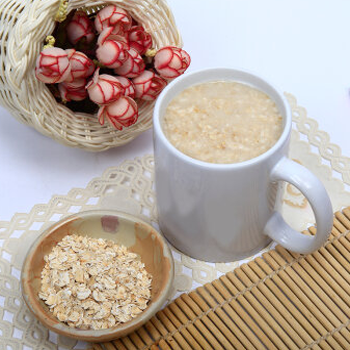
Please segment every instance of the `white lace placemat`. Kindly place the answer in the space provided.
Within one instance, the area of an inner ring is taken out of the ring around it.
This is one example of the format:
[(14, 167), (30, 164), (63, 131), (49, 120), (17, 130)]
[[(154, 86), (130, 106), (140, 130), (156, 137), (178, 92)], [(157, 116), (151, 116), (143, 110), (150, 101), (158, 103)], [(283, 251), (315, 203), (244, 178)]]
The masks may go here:
[[(55, 196), (46, 204), (35, 205), (29, 214), (15, 214), (11, 221), (0, 221), (0, 350), (59, 349), (85, 349), (87, 344), (57, 335), (43, 327), (31, 314), (22, 300), (20, 289), (20, 271), (27, 250), (31, 243), (43, 229), (64, 216), (84, 210), (103, 208), (124, 211), (138, 216), (156, 226), (157, 217), (153, 187), (153, 156), (149, 155), (144, 157), (125, 161), (121, 165), (107, 169), (101, 177), (93, 179), (85, 189), (75, 187), (65, 196)], [(305, 109), (297, 106), (295, 98), (291, 94), (286, 94), (293, 112), (293, 128), (290, 157), (313, 171), (323, 182), (331, 197), (334, 211), (350, 205), (350, 195), (348, 191), (350, 183), (350, 158), (342, 156), (340, 148), (336, 145), (330, 143), (328, 134), (319, 130), (317, 122), (307, 117)], [(238, 262), (223, 264), (208, 263), (192, 259), (173, 249), (176, 275), (171, 298), (175, 298), (179, 293), (186, 292), (212, 280), (253, 258)], [(284, 198), (283, 211), (284, 217), (298, 230), (303, 230), (313, 223), (314, 219), (310, 206), (304, 197), (292, 185), (287, 185)]]

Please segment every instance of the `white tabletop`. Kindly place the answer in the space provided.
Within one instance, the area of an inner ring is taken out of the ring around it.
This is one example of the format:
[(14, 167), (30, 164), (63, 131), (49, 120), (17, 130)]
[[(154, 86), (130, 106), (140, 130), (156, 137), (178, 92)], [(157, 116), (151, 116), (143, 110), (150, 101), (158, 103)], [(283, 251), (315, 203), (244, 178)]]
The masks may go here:
[[(350, 2), (346, 0), (263, 0), (200, 0), (168, 0), (173, 12), (184, 41), (184, 47), (190, 54), (193, 60), (189, 71), (210, 67), (223, 66), (248, 69), (266, 78), (284, 91), (289, 92), (297, 97), (299, 105), (306, 108), (310, 117), (318, 121), (320, 129), (328, 132), (332, 142), (338, 144), (346, 155), (350, 155), (349, 129), (350, 121), (350, 98), (349, 94), (350, 80)], [(67, 194), (72, 187), (85, 187), (91, 179), (101, 175), (106, 168), (118, 165), (124, 160), (152, 153), (152, 131), (149, 130), (127, 145), (100, 153), (93, 153), (64, 146), (42, 135), (11, 117), (8, 111), (0, 107), (0, 220), (9, 220), (16, 212), (27, 213), (35, 204), (48, 202), (53, 194)]]

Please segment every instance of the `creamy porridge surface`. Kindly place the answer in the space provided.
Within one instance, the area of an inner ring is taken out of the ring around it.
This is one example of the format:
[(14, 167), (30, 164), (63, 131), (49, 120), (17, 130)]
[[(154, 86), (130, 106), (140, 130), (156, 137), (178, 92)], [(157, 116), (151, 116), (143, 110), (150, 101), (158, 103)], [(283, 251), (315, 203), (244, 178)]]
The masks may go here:
[(274, 101), (264, 93), (248, 85), (232, 81), (217, 81), (195, 85), (184, 90), (171, 101), (167, 108), (162, 124), (165, 135), (174, 146), (185, 154), (193, 158), (212, 163), (232, 163), (241, 162), (256, 157), (271, 148), (279, 138), (282, 132), (282, 119)]

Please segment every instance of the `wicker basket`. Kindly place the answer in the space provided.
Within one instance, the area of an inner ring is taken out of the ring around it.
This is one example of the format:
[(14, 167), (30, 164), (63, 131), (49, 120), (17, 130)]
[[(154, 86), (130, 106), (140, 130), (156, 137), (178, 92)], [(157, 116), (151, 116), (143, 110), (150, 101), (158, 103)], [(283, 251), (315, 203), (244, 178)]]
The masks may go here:
[[(22, 122), (31, 126), (40, 132), (66, 145), (81, 148), (92, 151), (100, 151), (119, 146), (129, 142), (142, 132), (150, 128), (152, 124), (152, 113), (154, 102), (139, 102), (139, 118), (136, 124), (119, 131), (108, 125), (101, 126), (95, 115), (83, 113), (75, 113), (63, 105), (57, 102), (45, 84), (36, 79), (34, 73), (35, 62), (42, 48), (46, 36), (52, 33), (55, 27), (55, 18), (59, 8), (66, 3), (61, 0), (0, 0), (0, 104), (9, 110), (13, 116)], [(66, 9), (67, 13), (76, 9), (84, 9), (88, 12), (107, 4), (114, 4), (127, 10), (135, 20), (142, 24), (147, 32), (152, 35), (154, 48), (158, 48), (169, 45), (182, 46), (181, 37), (177, 29), (171, 12), (165, 0), (117, 0), (103, 1), (69, 0)]]

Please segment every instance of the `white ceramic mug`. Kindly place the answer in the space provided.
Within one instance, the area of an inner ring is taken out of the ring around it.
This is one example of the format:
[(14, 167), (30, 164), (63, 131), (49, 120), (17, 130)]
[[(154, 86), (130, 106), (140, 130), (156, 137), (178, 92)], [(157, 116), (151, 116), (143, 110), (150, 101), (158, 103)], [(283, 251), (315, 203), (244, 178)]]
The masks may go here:
[[(181, 76), (169, 84), (160, 95), (155, 106), (153, 118), (155, 166), (155, 184), (160, 228), (164, 235), (175, 247), (191, 257), (212, 262), (224, 262), (238, 260), (256, 253), (274, 240), (286, 248), (295, 252), (307, 254), (319, 248), (326, 240), (331, 230), (333, 219), (333, 214), (330, 200), (323, 185), (309, 170), (287, 158), (292, 126), (292, 120), (289, 106), (283, 95), (273, 86), (257, 76), (244, 71), (224, 68), (217, 68), (199, 71)], [(168, 104), (175, 96), (187, 87), (204, 82), (219, 80), (232, 80), (248, 84), (264, 92), (274, 100), (283, 118), (283, 132), (275, 145), (260, 156), (240, 163), (226, 164), (213, 164), (194, 159), (182, 153), (169, 142), (162, 129), (162, 119)], [(304, 235), (291, 228), (284, 220), (278, 210), (281, 208), (282, 185), (281, 181), (286, 181), (297, 187), (309, 201), (313, 209), (316, 220), (317, 232), (315, 236)]]

